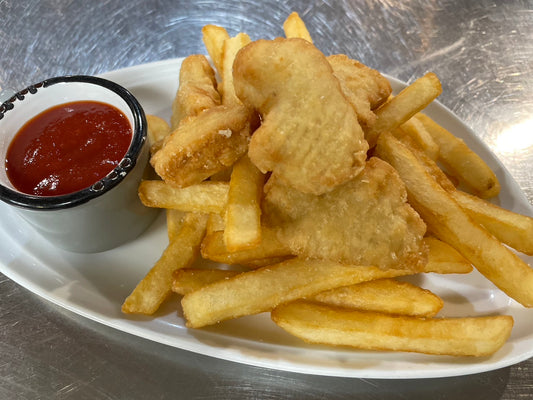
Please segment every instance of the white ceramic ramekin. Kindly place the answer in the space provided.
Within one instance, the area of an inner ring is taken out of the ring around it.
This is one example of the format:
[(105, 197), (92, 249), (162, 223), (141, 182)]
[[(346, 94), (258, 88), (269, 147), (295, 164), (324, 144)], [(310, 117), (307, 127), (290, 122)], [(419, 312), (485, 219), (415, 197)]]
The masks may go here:
[(66, 76), (49, 79), (22, 90), (0, 105), (0, 161), (5, 162), (7, 149), (13, 137), (28, 120), (45, 110), (56, 105), (76, 101), (97, 101), (109, 104), (121, 110), (128, 119), (133, 129), (132, 141), (126, 154), (117, 167), (105, 177), (88, 188), (69, 194), (58, 196), (34, 196), (17, 191), (8, 179), (4, 165), (0, 170), (0, 200), (14, 206), (20, 215), (48, 240), (58, 247), (75, 252), (89, 253), (108, 250), (137, 237), (144, 231), (157, 215), (157, 210), (144, 207), (137, 196), (137, 187), (144, 174), (148, 162), (149, 152), (146, 136), (146, 119), (143, 109), (131, 93), (116, 83), (100, 78), (88, 76)]

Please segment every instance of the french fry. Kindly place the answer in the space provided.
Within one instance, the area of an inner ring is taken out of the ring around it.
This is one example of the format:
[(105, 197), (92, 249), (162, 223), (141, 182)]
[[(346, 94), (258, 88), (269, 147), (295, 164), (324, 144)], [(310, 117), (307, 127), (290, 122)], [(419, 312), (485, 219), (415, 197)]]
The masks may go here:
[(247, 44), (251, 42), (250, 37), (244, 33), (239, 33), (234, 37), (226, 39), (223, 44), (222, 69), (221, 75), (222, 79), (218, 89), (222, 95), (222, 103), (229, 106), (237, 104), (238, 105), (242, 104), (236, 95), (233, 83), (233, 62), (238, 51)]
[(419, 213), (435, 236), (451, 245), (473, 264), (477, 270), (509, 296), (526, 307), (533, 307), (533, 269), (478, 224), (474, 222), (458, 204), (433, 178), (417, 160), (416, 156), (404, 145), (390, 134), (383, 134), (378, 141), (377, 154), (392, 165), (399, 173), (406, 186), (410, 203)]
[(224, 241), (227, 248), (230, 252), (238, 251), (258, 246), (261, 241), (261, 211), (260, 204), (263, 191), (264, 175), (250, 160), (246, 154), (234, 165), (229, 186), (228, 198), (225, 215)]
[(284, 262), (237, 275), (231, 278), (211, 284), (184, 296), (181, 302), (188, 328), (197, 328), (228, 319), (269, 311), (280, 304), (316, 294), (326, 290), (376, 279), (394, 277), (412, 274), (412, 271), (399, 269), (383, 270), (375, 267), (352, 266), (321, 260), (307, 260), (295, 258)]
[(222, 27), (214, 25), (207, 25), (202, 28), (202, 38), (207, 51), (215, 67), (221, 76), (222, 67), (223, 51), (223, 44), (225, 40), (230, 38), (230, 37), (226, 30)]
[(433, 160), (437, 160), (439, 156), (439, 147), (425, 127), (417, 118), (411, 118), (398, 127), (406, 134), (413, 139), (429, 158)]
[(216, 232), (223, 231), (224, 231), (225, 225), (224, 217), (220, 214), (216, 213), (211, 213), (208, 220), (207, 227), (207, 231), (206, 235), (210, 235)]
[(429, 157), (422, 149), (418, 143), (410, 136), (405, 134), (403, 130), (396, 130), (390, 132), (415, 155), (417, 159), (424, 167), (429, 174), (447, 191), (451, 193), (456, 190), (456, 186), (434, 160)]
[(179, 76), (179, 86), (176, 95), (172, 104), (171, 125), (171, 131), (177, 129), (181, 121), (188, 117), (196, 116), (206, 110), (221, 104), (221, 99), (216, 87), (216, 83), (215, 73), (211, 67), (206, 57), (202, 55), (191, 55), (184, 59), (181, 66)]
[(448, 173), (455, 177), (476, 195), (485, 198), (497, 196), (500, 190), (500, 185), (496, 176), (487, 164), (474, 152), (466, 145), (462, 139), (456, 137), (423, 113), (418, 113), (415, 117), (420, 121), (431, 135), (439, 147), (439, 160), (445, 167)]
[(297, 12), (292, 12), (287, 18), (283, 24), (284, 33), (287, 38), (301, 38), (313, 43), (311, 36), (303, 20), (302, 20)]
[(461, 191), (455, 190), (450, 194), (463, 209), (467, 212), (470, 217), (480, 224), (499, 240), (518, 251), (528, 255), (533, 255), (533, 218), (528, 216), (512, 212), (487, 201)]
[(334, 306), (346, 308), (357, 309), (363, 311), (371, 311), (392, 314), (416, 316), (423, 317), (433, 317), (443, 308), (443, 302), (438, 296), (427, 290), (406, 282), (402, 282), (391, 279), (380, 279), (376, 280), (337, 288), (322, 292), (310, 298), (310, 300)]
[(429, 236), (424, 238), (424, 242), (428, 245), (429, 249), (428, 256), (428, 262), (425, 268), (425, 272), (432, 272), (442, 274), (467, 274), (473, 271), (473, 267), (471, 263), (450, 245), (434, 237)]
[(442, 88), (438, 77), (433, 73), (428, 73), (420, 78), (404, 89), (394, 97), (375, 110), (376, 118), (375, 122), (365, 133), (366, 138), (371, 147), (375, 145), (379, 136), (383, 132), (392, 131), (423, 109), (442, 93)]
[(148, 207), (173, 209), (190, 212), (221, 213), (225, 210), (229, 188), (229, 184), (225, 182), (212, 182), (208, 181), (182, 188), (176, 188), (162, 181), (156, 180), (146, 180), (141, 182), (138, 190), (139, 196), (143, 204)]
[(201, 250), (203, 258), (213, 261), (228, 264), (238, 264), (245, 265), (256, 260), (278, 257), (286, 257), (291, 255), (290, 251), (287, 245), (282, 243), (278, 240), (274, 231), (263, 227), (261, 230), (261, 242), (255, 247), (234, 252), (230, 252), (227, 248), (225, 244), (222, 231), (215, 232), (205, 237)]
[(268, 266), (271, 265), (277, 264), (287, 260), (291, 258), (293, 258), (293, 256), (282, 256), (278, 257), (270, 257), (258, 259), (255, 259), (245, 260), (239, 264), (245, 266), (251, 269), (255, 269)]
[(182, 226), (185, 219), (186, 213), (182, 211), (173, 209), (166, 209), (166, 217), (167, 233), (170, 243), (174, 240), (178, 234)]
[(174, 271), (173, 278), (172, 291), (178, 294), (183, 295), (190, 293), (212, 283), (232, 277), (240, 273), (239, 271), (218, 269), (205, 269), (185, 268)]
[(439, 318), (433, 319), (404, 316), (395, 316), (373, 312), (366, 312), (351, 310), (300, 300), (279, 306), (272, 311), (271, 317), (275, 323), (290, 333), (310, 343), (347, 346), (368, 350), (403, 351), (431, 354), (459, 356), (488, 356), (500, 349), (510, 335), (513, 324), (513, 318), (509, 316), (496, 316), (453, 318)]
[(188, 213), (179, 231), (167, 247), (160, 258), (148, 273), (139, 283), (130, 295), (127, 297), (122, 306), (123, 313), (130, 313), (151, 315), (156, 312), (159, 307), (171, 292), (174, 271), (180, 268), (186, 268), (191, 265), (199, 253), (199, 249), (201, 241), (205, 233), (205, 228), (207, 220), (207, 216), (203, 214)]
[[(440, 240), (433, 237), (427, 237), (423, 240), (429, 247), (428, 262), (423, 271), (425, 273), (431, 272), (440, 274), (465, 273), (470, 273), (473, 269), (472, 265), (461, 255), (453, 248)], [(176, 272), (182, 282), (179, 282), (178, 287), (192, 287), (196, 290), (203, 286), (221, 279), (233, 276), (240, 272), (232, 270), (216, 270), (216, 272), (210, 269), (184, 269)], [(229, 264), (237, 264), (249, 266), (254, 268), (277, 264), (286, 260), (281, 257), (275, 257), (256, 259), (252, 259), (251, 256), (244, 257), (237, 252), (233, 257), (239, 257), (239, 263), (229, 257), (222, 260)], [(219, 245), (223, 243), (218, 233), (216, 241)], [(177, 293), (182, 293), (184, 289), (180, 289)], [(275, 244), (276, 248), (280, 244)], [(264, 251), (262, 255), (267, 254)]]
[(430, 175), (446, 190), (471, 218), (480, 224), (499, 240), (514, 249), (529, 255), (533, 255), (533, 218), (504, 209), (481, 198), (477, 197), (456, 189), (456, 187), (434, 161), (418, 149), (418, 147), (405, 137), (397, 137), (416, 157)]
[(157, 116), (148, 114), (146, 115), (147, 125), (147, 138), (149, 146), (152, 147), (157, 143), (161, 143), (164, 138), (170, 134), (171, 130), (169, 124), (163, 119)]

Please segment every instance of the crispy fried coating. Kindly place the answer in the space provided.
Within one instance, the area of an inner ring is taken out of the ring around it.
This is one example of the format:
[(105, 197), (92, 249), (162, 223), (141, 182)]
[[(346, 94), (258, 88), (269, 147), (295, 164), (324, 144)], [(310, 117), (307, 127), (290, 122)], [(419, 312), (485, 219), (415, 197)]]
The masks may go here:
[(371, 111), (377, 108), (386, 101), (393, 91), (388, 80), (377, 71), (343, 54), (327, 56), (327, 58), (333, 69), (335, 75), (341, 83), (341, 88), (343, 93), (353, 107), (358, 117), (359, 122), (364, 130), (373, 124), (376, 118), (375, 114)]
[(171, 135), (166, 137), (161, 149), (152, 156), (150, 162), (159, 176), (168, 183), (174, 186), (183, 187), (198, 183), (218, 172), (222, 171), (230, 166), (246, 153), (251, 129), (249, 110), (243, 107), (229, 107), (221, 105), (206, 110), (194, 117), (188, 118), (180, 123), (178, 127)]
[(422, 240), (427, 226), (407, 202), (406, 190), (396, 171), (387, 163), (375, 157), (370, 159), (361, 174), (330, 192), (319, 196), (299, 192), (271, 178), (265, 186), (266, 195), (263, 204), (264, 224), (276, 230), (279, 240), (287, 244), (294, 254), (305, 257), (331, 260), (337, 262), (361, 265), (371, 265), (385, 269), (403, 267), (418, 271), (427, 263), (427, 249)]
[(185, 58), (182, 63), (179, 76), (179, 87), (172, 106), (171, 125), (172, 130), (176, 129), (179, 123), (183, 118), (198, 115), (200, 112), (218, 105), (222, 102), (216, 87), (217, 84), (214, 71), (210, 65), (206, 57), (202, 55), (192, 55)]
[(286, 184), (305, 193), (322, 194), (358, 175), (364, 167), (368, 145), (353, 109), (342, 93), (339, 82), (326, 58), (314, 45), (303, 39), (295, 38), (279, 38), (274, 40), (258, 40), (246, 46), (237, 54), (233, 67), (234, 83), (236, 94), (244, 104), (258, 111), (262, 117), (262, 124), (253, 134), (249, 147), (249, 158), (263, 172), (272, 171), (274, 175)]

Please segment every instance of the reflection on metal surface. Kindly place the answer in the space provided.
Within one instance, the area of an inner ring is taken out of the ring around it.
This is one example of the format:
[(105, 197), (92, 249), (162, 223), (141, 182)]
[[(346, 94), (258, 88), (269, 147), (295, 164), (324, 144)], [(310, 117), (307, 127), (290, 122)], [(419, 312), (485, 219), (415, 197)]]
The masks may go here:
[(533, 118), (512, 126), (508, 129), (501, 132), (497, 137), (495, 143), (498, 150), (503, 153), (515, 153), (527, 151), (533, 152)]

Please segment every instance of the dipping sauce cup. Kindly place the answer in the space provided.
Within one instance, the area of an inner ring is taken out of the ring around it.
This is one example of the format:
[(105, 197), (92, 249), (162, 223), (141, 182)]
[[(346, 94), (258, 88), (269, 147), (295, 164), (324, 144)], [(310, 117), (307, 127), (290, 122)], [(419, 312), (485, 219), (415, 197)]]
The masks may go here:
[[(146, 120), (143, 109), (131, 93), (116, 83), (100, 78), (89, 76), (63, 76), (49, 79), (20, 91), (0, 106), (0, 158), (3, 163), (0, 173), (0, 199), (9, 204), (46, 239), (58, 247), (66, 250), (83, 253), (98, 252), (114, 248), (139, 236), (153, 221), (158, 212), (142, 205), (137, 194), (138, 185), (145, 173), (149, 155)], [(120, 111), (126, 118), (132, 130), (131, 141), (124, 155), (113, 169), (104, 176), (78, 190), (58, 195), (26, 193), (16, 188), (6, 172), (6, 159), (10, 145), (23, 126), (35, 117), (58, 105), (75, 102), (95, 102), (107, 104)]]

